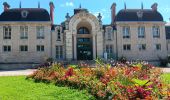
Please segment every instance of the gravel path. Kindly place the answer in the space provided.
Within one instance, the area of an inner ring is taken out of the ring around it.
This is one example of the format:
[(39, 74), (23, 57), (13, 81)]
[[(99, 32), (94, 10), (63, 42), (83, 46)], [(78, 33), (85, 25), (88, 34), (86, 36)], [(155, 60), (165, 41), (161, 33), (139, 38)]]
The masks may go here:
[(36, 69), (25, 69), (27, 70), (22, 70), (8, 71), (0, 71), (0, 76), (16, 76), (25, 75), (29, 75), (33, 73)]
[[(9, 71), (0, 71), (0, 76), (16, 76), (25, 75), (29, 75), (33, 73), (33, 72), (37, 70), (35, 69), (25, 69), (27, 70), (23, 70)], [(170, 68), (162, 68), (165, 73), (170, 73)]]

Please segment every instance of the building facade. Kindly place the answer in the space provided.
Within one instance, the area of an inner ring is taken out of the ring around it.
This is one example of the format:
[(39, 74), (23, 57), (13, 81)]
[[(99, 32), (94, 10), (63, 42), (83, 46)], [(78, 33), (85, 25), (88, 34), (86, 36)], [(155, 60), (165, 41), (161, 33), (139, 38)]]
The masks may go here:
[(50, 15), (45, 9), (41, 8), (24, 8), (10, 9), (8, 4), (4, 2), (4, 12), (0, 16), (0, 63), (38, 63), (44, 61), (48, 58), (52, 58), (56, 60), (91, 60), (95, 59), (99, 57), (107, 59), (117, 59), (121, 57), (125, 57), (129, 60), (137, 60), (137, 59), (149, 61), (157, 61), (161, 58), (166, 58), (167, 54), (167, 44), (165, 30), (165, 23), (161, 14), (157, 10), (157, 3), (153, 4), (151, 9), (143, 9), (143, 7), (140, 9), (127, 9), (125, 8), (119, 11), (116, 15), (116, 5), (114, 2), (111, 7), (111, 13), (112, 19), (111, 24), (103, 25), (101, 15), (95, 16), (86, 9), (80, 7), (74, 10), (74, 15), (70, 16), (69, 13), (66, 14), (65, 19), (60, 25), (55, 25), (53, 22), (54, 16), (54, 4), (50, 1)]

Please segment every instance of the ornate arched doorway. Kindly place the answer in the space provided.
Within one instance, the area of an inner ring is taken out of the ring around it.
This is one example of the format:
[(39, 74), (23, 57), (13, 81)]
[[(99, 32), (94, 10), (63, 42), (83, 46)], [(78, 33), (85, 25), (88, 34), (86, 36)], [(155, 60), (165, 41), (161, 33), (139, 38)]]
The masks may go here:
[(77, 34), (77, 60), (92, 60), (93, 58), (93, 50), (92, 41), (92, 37), (89, 30), (87, 29), (89, 28), (84, 27), (80, 27), (79, 29), (78, 27)]

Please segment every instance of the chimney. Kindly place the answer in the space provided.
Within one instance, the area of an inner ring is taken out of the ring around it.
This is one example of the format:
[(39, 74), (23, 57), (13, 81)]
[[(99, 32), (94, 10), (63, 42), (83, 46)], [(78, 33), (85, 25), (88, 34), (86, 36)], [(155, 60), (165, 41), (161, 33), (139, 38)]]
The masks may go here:
[(4, 9), (4, 11), (7, 11), (10, 7), (10, 5), (6, 2), (3, 3)]
[(115, 20), (116, 14), (116, 3), (113, 3), (111, 7), (111, 22), (112, 20), (111, 24), (113, 25)]
[(54, 7), (55, 9), (53, 2), (51, 2), (49, 3), (50, 9), (50, 15), (52, 23), (53, 25), (54, 21)]
[(158, 4), (156, 3), (154, 3), (151, 7), (153, 11), (157, 11), (157, 8)]

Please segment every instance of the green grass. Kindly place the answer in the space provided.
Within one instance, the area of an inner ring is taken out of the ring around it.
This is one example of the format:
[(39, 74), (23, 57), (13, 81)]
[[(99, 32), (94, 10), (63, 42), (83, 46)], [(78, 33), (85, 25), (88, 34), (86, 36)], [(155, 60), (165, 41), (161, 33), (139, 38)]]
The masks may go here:
[(166, 83), (170, 84), (170, 73), (164, 73), (162, 76), (162, 78)]
[(34, 80), (25, 80), (25, 77), (23, 76), (11, 77), (12, 76), (8, 77), (0, 77), (0, 100), (91, 100), (95, 98), (89, 94), (85, 91), (80, 91), (75, 89), (71, 89), (66, 87), (60, 87), (54, 85), (54, 84), (36, 83), (32, 81)]

